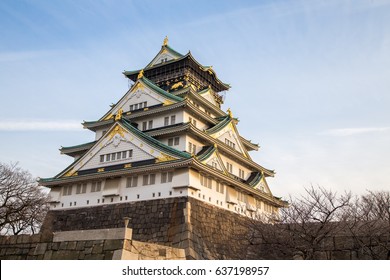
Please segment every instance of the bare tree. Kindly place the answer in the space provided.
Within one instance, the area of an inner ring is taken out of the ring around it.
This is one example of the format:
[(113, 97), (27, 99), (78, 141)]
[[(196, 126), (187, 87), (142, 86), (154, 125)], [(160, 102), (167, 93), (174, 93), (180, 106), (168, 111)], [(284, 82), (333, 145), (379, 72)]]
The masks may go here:
[(350, 233), (361, 252), (364, 257), (370, 259), (390, 259), (390, 191), (369, 191), (367, 194), (355, 199), (348, 213), (348, 220), (347, 224)]
[(6, 164), (0, 163), (0, 234), (11, 234), (15, 235), (23, 233), (36, 233), (39, 229), (42, 223), (48, 209), (47, 198), (47, 194), (38, 185), (29, 172), (22, 169), (15, 164)]
[[(259, 256), (263, 256), (268, 253), (268, 258), (277, 258), (290, 259), (297, 255), (301, 258), (305, 259), (328, 258), (323, 256), (319, 257), (316, 255), (321, 250), (326, 239), (334, 236), (344, 231), (345, 224), (342, 222), (345, 218), (344, 214), (350, 203), (352, 195), (348, 193), (341, 195), (321, 187), (316, 188), (312, 187), (305, 189), (305, 195), (298, 198), (290, 198), (290, 203), (288, 208), (281, 208), (279, 218), (275, 220), (274, 217), (265, 217), (265, 219), (256, 219), (249, 221), (247, 226), (251, 229), (248, 233), (246, 237), (251, 245), (257, 246), (258, 250)], [(270, 220), (275, 222), (269, 223)]]

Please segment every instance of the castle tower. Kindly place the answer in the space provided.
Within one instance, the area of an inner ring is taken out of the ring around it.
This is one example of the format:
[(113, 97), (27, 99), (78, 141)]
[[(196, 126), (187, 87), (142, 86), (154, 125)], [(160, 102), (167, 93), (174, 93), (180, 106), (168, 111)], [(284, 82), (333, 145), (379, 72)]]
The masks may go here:
[[(132, 226), (138, 238), (170, 245), (180, 243), (175, 235), (182, 223), (189, 224), (191, 208), (189, 204), (203, 205), (211, 211), (221, 211), (246, 217), (278, 213), (279, 207), (285, 207), (286, 203), (273, 195), (267, 183), (267, 177), (274, 177), (274, 172), (252, 161), (249, 151), (258, 150), (257, 146), (238, 133), (238, 119), (234, 117), (231, 110), (222, 111), (223, 92), (229, 90), (229, 85), (220, 81), (212, 67), (200, 65), (190, 53), (183, 55), (169, 47), (167, 37), (158, 53), (143, 69), (122, 73), (134, 83), (121, 99), (108, 110), (100, 119), (83, 123), (84, 127), (95, 133), (95, 141), (70, 147), (62, 147), (60, 152), (74, 158), (74, 162), (52, 178), (41, 179), (39, 184), (50, 188), (51, 210), (46, 226), (50, 225), (54, 231), (111, 227), (123, 226), (122, 216), (132, 216)], [(142, 224), (140, 218), (144, 214), (146, 220), (165, 223), (159, 226)], [(167, 236), (160, 236), (163, 231)]]

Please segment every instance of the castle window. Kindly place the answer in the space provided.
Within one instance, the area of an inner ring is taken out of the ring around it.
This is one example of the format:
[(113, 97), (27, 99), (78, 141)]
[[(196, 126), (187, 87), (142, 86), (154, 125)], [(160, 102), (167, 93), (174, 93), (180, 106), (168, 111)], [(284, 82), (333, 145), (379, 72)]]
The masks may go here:
[(158, 192), (158, 196), (160, 197), (161, 196), (161, 192)]
[(212, 187), (212, 179), (205, 176), (201, 174), (200, 175), (200, 182), (202, 186), (206, 187), (211, 189)]
[(235, 149), (235, 143), (234, 143), (228, 139), (225, 138), (225, 144), (226, 144), (232, 148)]
[(124, 160), (127, 156), (127, 151), (123, 151), (122, 153), (122, 157)]
[(192, 123), (196, 128), (196, 123), (197, 123), (196, 119), (195, 119), (191, 117), (189, 117), (189, 123)]
[(223, 194), (224, 192), (224, 185), (222, 183), (218, 182), (216, 182), (216, 191)]
[(143, 186), (148, 185), (149, 179), (149, 175), (143, 175)]
[(148, 123), (148, 129), (152, 129), (153, 127), (153, 120), (150, 120)]
[(168, 146), (172, 146), (175, 145), (175, 146), (179, 145), (180, 139), (180, 137), (177, 137), (173, 138), (169, 138), (168, 141)]
[(122, 156), (121, 152), (117, 152), (116, 155), (117, 159), (120, 160), (121, 158), (121, 154)]
[(81, 184), (77, 184), (76, 187), (76, 194), (86, 193), (87, 184), (85, 183)]
[(110, 154), (107, 154), (106, 157), (106, 161), (110, 161)]
[(131, 176), (133, 177), (128, 177), (127, 180), (126, 184), (126, 188), (135, 187), (137, 187), (138, 180), (138, 176)]
[(226, 164), (227, 171), (231, 173), (233, 173), (233, 168), (232, 163), (231, 165), (228, 161)]
[(64, 186), (63, 189), (63, 196), (71, 195), (72, 193), (72, 186)]
[(144, 132), (147, 128), (147, 122), (146, 121), (142, 123), (142, 129)]
[(129, 158), (132, 158), (133, 156), (133, 150), (129, 150)]
[(151, 174), (149, 175), (150, 177), (149, 184), (151, 185), (155, 184), (155, 174)]
[(92, 192), (97, 192), (101, 191), (101, 183), (103, 182), (99, 181), (94, 181), (96, 182), (92, 182), (91, 191)]
[(177, 116), (173, 115), (171, 117), (171, 125), (175, 124), (176, 117)]
[(165, 117), (164, 120), (164, 126), (168, 126), (169, 124), (169, 117)]
[(148, 175), (143, 175), (143, 186), (147, 185), (151, 185), (155, 184), (155, 179), (156, 175), (154, 174), (150, 174)]
[(239, 169), (239, 177), (243, 179), (245, 178), (245, 174), (243, 170)]
[(100, 155), (100, 162), (104, 162), (104, 155)]
[(132, 105), (130, 105), (130, 111), (133, 111), (134, 106)]
[(211, 178), (207, 178), (207, 187), (211, 189), (212, 189), (212, 179)]
[(112, 161), (116, 159), (116, 153), (112, 153), (111, 155), (111, 159)]
[(188, 152), (194, 154), (196, 154), (196, 145), (190, 142), (188, 144)]
[(173, 172), (165, 172), (161, 173), (161, 183), (172, 182), (173, 174)]
[(243, 193), (239, 191), (237, 193), (237, 200), (243, 202), (247, 201), (246, 200), (246, 195)]

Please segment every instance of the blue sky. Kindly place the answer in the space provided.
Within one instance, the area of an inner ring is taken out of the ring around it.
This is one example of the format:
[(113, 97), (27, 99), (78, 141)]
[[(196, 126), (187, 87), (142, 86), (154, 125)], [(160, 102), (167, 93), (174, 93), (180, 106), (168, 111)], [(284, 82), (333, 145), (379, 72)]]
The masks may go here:
[(275, 195), (286, 197), (301, 192), (306, 187), (319, 185), (341, 192), (350, 190), (357, 194), (371, 190), (390, 189), (390, 36), (390, 1), (366, 0), (307, 1), (0, 1), (0, 162), (17, 162), (35, 176), (53, 177), (73, 160), (59, 153), (58, 148), (93, 141), (94, 134), (81, 128), (82, 120), (97, 120), (128, 90), (128, 82), (120, 72), (145, 67), (159, 50), (164, 37), (168, 34), (170, 46), (183, 54), (190, 50), (196, 59), (204, 65), (212, 65), (221, 80), (232, 85), (226, 96), (224, 109), (231, 107), (234, 116), (240, 119), (239, 130), (242, 135), (261, 146), (260, 152), (252, 152), (253, 159), (278, 174), (268, 181)]

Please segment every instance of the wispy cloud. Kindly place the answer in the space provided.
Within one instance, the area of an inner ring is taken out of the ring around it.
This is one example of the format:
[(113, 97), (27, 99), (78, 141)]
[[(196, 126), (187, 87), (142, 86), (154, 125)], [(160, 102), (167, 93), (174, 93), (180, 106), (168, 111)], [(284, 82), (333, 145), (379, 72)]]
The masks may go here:
[(82, 127), (79, 121), (67, 120), (49, 120), (51, 121), (45, 120), (0, 120), (0, 131), (60, 131), (81, 130)]
[(21, 51), (1, 52), (0, 55), (0, 62), (10, 62), (22, 60), (27, 60), (34, 59), (51, 56), (60, 56), (65, 54), (70, 53), (70, 50), (37, 50), (33, 51)]
[(322, 132), (318, 133), (321, 135), (342, 136), (348, 136), (360, 134), (376, 133), (381, 132), (390, 131), (390, 127), (366, 127), (362, 128), (350, 128), (332, 129), (326, 130)]

